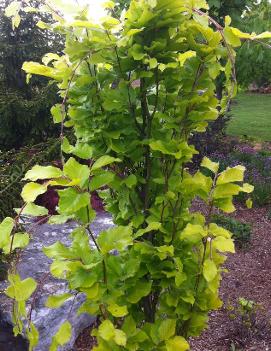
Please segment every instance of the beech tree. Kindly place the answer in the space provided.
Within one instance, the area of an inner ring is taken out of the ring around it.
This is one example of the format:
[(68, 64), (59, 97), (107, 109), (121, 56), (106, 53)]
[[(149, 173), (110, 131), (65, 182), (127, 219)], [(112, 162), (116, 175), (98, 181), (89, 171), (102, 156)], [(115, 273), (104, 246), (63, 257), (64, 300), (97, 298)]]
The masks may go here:
[[(26, 62), (23, 67), (27, 74), (44, 76), (56, 80), (63, 101), (52, 108), (53, 122), (61, 124), (62, 168), (38, 165), (26, 173), (22, 196), (25, 203), (15, 220), (8, 218), (2, 222), (0, 247), (7, 254), (28, 245), (29, 234), (18, 232), (18, 220), (21, 215), (47, 215), (46, 210), (34, 204), (36, 197), (53, 185), (60, 187), (58, 214), (49, 218), (49, 223), (62, 223), (70, 219), (77, 221), (78, 226), (72, 233), (70, 247), (58, 242), (44, 249), (44, 253), (53, 260), (50, 274), (69, 283), (70, 292), (63, 295), (49, 297), (45, 305), (52, 308), (60, 307), (67, 299), (79, 293), (85, 294), (86, 300), (77, 313), (88, 313), (99, 317), (100, 324), (92, 333), (97, 339), (96, 351), (129, 350), (147, 350), (185, 351), (189, 349), (188, 337), (199, 335), (207, 324), (209, 311), (223, 306), (219, 296), (219, 287), (227, 252), (234, 252), (234, 245), (230, 232), (211, 221), (214, 208), (229, 213), (234, 211), (233, 197), (241, 192), (250, 193), (254, 187), (243, 183), (245, 168), (238, 166), (219, 172), (219, 165), (205, 157), (199, 170), (191, 175), (187, 166), (197, 152), (189, 142), (190, 134), (195, 131), (204, 132), (209, 122), (218, 118), (218, 107), (225, 109), (236, 88), (234, 73), (235, 47), (241, 46), (241, 39), (258, 40), (271, 37), (271, 33), (250, 35), (230, 26), (230, 17), (226, 17), (224, 28), (208, 15), (208, 6), (205, 0), (132, 0), (126, 15), (121, 20), (108, 16), (99, 24), (90, 23), (86, 12), (74, 8), (74, 20), (67, 21), (61, 14), (65, 7), (55, 8), (49, 3), (47, 9), (56, 21), (52, 27), (60, 29), (66, 36), (64, 55), (48, 54), (42, 64), (35, 62)], [(38, 285), (32, 278), (20, 279), (14, 261), (11, 266), (7, 294), (14, 302), (14, 332), (28, 335), (31, 350), (38, 344), (38, 332), (26, 313), (26, 303)], [(95, 237), (90, 228), (96, 212), (91, 208), (90, 192), (98, 191), (113, 219), (115, 226)], [(51, 351), (68, 342), (72, 328), (68, 319), (52, 339)], [(215, 95), (216, 80), (223, 72), (226, 78), (223, 97), (220, 101)], [(207, 215), (191, 211), (191, 204), (195, 197), (201, 198), (207, 209)], [(64, 135), (64, 126), (73, 130), (77, 141), (72, 145)], [(109, 1), (106, 6), (112, 10), (114, 2)]]

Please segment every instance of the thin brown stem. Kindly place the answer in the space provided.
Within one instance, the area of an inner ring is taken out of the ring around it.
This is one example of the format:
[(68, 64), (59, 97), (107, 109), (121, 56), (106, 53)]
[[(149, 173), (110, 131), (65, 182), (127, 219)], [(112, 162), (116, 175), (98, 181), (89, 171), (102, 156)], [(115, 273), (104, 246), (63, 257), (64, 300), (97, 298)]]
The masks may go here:
[[(101, 253), (101, 250), (96, 240), (94, 235), (88, 225), (86, 228), (95, 246), (100, 253)], [(102, 262), (103, 268), (103, 272), (104, 284), (107, 286), (108, 285), (107, 272), (105, 260), (105, 258), (104, 257)]]
[(12, 252), (13, 246), (15, 234), (16, 234), (15, 231), (18, 225), (20, 217), (23, 211), (26, 206), (26, 203), (25, 203), (20, 210), (18, 214), (15, 218), (14, 223), (12, 236), (10, 246), (10, 255)]
[(32, 314), (34, 307), (35, 309), (36, 302), (38, 295), (43, 288), (45, 283), (48, 278), (50, 274), (50, 272), (46, 273), (45, 273), (38, 283), (37, 287), (33, 295), (28, 316), (28, 329), (32, 320)]
[(101, 250), (96, 240), (94, 235), (88, 225), (86, 228), (95, 246), (100, 253), (101, 251)]

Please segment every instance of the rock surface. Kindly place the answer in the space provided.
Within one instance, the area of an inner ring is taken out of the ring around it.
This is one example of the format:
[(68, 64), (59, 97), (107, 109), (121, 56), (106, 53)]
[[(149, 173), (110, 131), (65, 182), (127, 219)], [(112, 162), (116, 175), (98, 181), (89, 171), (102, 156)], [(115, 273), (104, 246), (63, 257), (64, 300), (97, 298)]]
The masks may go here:
[[(18, 271), (22, 279), (29, 277), (33, 277), (36, 281), (42, 282), (41, 287), (38, 291), (34, 307), (32, 313), (32, 321), (38, 329), (40, 334), (40, 342), (34, 351), (48, 351), (52, 337), (57, 331), (62, 323), (68, 319), (73, 327), (72, 339), (60, 350), (65, 351), (71, 351), (75, 340), (82, 330), (93, 323), (94, 317), (84, 314), (77, 317), (75, 312), (80, 306), (84, 300), (83, 294), (79, 294), (76, 298), (70, 298), (60, 309), (49, 309), (43, 306), (48, 296), (54, 294), (61, 294), (68, 291), (67, 284), (63, 281), (54, 278), (48, 274), (51, 261), (42, 253), (42, 247), (51, 245), (57, 241), (60, 241), (66, 245), (70, 245), (69, 235), (77, 225), (71, 222), (64, 225), (52, 225), (44, 224), (33, 227), (31, 231), (32, 235), (32, 239), (28, 247), (22, 252), (20, 261), (18, 265)], [(110, 215), (103, 212), (97, 215), (96, 219), (91, 226), (95, 236), (101, 231), (107, 229), (113, 225)], [(0, 294), (0, 323), (8, 323), (11, 324), (11, 302), (4, 294)], [(7, 331), (10, 329), (6, 325), (5, 329), (2, 333), (0, 329), (0, 339), (3, 343), (8, 342), (12, 343), (11, 339), (15, 342), (12, 338), (12, 333)], [(19, 351), (25, 351), (25, 346), (22, 342), (14, 350)], [(7, 286), (7, 282), (0, 282), (0, 292)], [(13, 350), (11, 346), (7, 350)]]

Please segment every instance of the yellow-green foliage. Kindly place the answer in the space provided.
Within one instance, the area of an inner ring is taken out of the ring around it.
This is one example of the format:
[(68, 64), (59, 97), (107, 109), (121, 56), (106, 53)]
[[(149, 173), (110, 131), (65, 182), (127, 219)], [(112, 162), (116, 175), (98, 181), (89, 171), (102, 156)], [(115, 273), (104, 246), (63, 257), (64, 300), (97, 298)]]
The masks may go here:
[[(95, 351), (133, 350), (148, 351), (154, 350), (183, 351), (190, 349), (186, 338), (200, 334), (208, 321), (208, 312), (221, 306), (218, 290), (226, 252), (234, 252), (234, 245), (229, 231), (210, 221), (214, 207), (228, 213), (234, 211), (233, 196), (243, 192), (251, 192), (254, 188), (243, 182), (245, 167), (237, 166), (218, 173), (219, 165), (206, 158), (202, 164), (212, 174), (208, 177), (199, 171), (191, 175), (185, 167), (197, 151), (187, 141), (193, 131), (204, 131), (209, 121), (217, 118), (217, 107), (225, 108), (229, 97), (235, 90), (233, 67), (235, 54), (233, 48), (241, 44), (241, 38), (255, 38), (230, 27), (230, 18), (226, 18), (226, 29), (219, 26), (206, 15), (209, 5), (203, 0), (133, 0), (121, 21), (107, 15), (99, 25), (89, 21), (85, 11), (78, 13), (75, 7), (76, 19), (67, 24), (58, 11), (51, 10), (57, 22), (54, 26), (66, 34), (65, 54), (60, 57), (49, 53), (43, 65), (32, 62), (25, 63), (23, 68), (29, 74), (40, 74), (57, 80), (63, 103), (51, 109), (55, 121), (73, 129), (78, 142), (73, 146), (62, 136), (63, 169), (36, 166), (26, 174), (25, 179), (31, 181), (23, 187), (22, 195), (27, 207), (21, 210), (29, 213), (42, 211), (32, 204), (38, 194), (44, 193), (49, 185), (60, 186), (59, 214), (51, 219), (54, 223), (73, 218), (80, 223), (71, 235), (72, 244), (69, 248), (58, 242), (44, 249), (44, 253), (53, 260), (50, 272), (57, 278), (67, 280), (71, 289), (86, 294), (86, 301), (78, 311), (99, 315), (102, 324), (93, 333), (98, 341)], [(102, 232), (96, 240), (88, 227), (95, 215), (90, 202), (90, 190), (98, 190), (114, 220), (115, 228)], [(32, 292), (33, 280), (23, 281), (12, 275), (7, 293), (20, 307), (14, 321), (25, 317), (24, 303), (29, 294), (19, 294), (22, 283)], [(71, 331), (68, 320), (53, 338), (52, 351), (68, 341)], [(206, 217), (188, 210), (196, 195), (206, 202), (208, 213)], [(220, 104), (215, 95), (215, 82), (221, 73), (226, 77), (225, 95)], [(59, 307), (70, 295), (49, 298), (46, 306)], [(12, 247), (10, 233), (16, 231), (4, 223), (5, 244)], [(37, 343), (37, 333), (32, 324), (28, 332), (32, 346)], [(16, 332), (22, 332), (22, 324), (16, 323)], [(113, 8), (115, 3), (108, 1), (107, 6)], [(90, 166), (85, 160), (92, 159)], [(10, 294), (12, 286), (16, 293)]]

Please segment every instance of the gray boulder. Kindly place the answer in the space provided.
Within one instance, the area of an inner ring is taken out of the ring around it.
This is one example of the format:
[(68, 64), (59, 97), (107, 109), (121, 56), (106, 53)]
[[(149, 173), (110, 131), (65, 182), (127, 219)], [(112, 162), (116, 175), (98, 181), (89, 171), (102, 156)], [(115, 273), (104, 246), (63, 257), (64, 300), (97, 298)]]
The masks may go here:
[[(29, 277), (33, 277), (37, 282), (41, 281), (40, 287), (36, 296), (34, 307), (31, 314), (33, 322), (38, 329), (40, 334), (40, 340), (39, 344), (34, 351), (48, 351), (50, 346), (52, 337), (57, 331), (62, 323), (68, 319), (73, 328), (72, 339), (60, 350), (65, 351), (71, 351), (76, 339), (83, 329), (89, 326), (94, 322), (95, 318), (87, 314), (83, 314), (78, 317), (75, 312), (84, 301), (84, 295), (80, 294), (70, 299), (59, 309), (49, 309), (45, 307), (45, 302), (50, 294), (61, 294), (69, 291), (65, 281), (55, 279), (48, 273), (51, 260), (46, 257), (42, 251), (42, 247), (51, 245), (57, 241), (60, 241), (66, 245), (70, 245), (69, 235), (78, 224), (71, 222), (63, 225), (51, 225), (45, 224), (33, 226), (32, 235), (32, 239), (28, 247), (22, 252), (20, 261), (18, 265), (18, 271), (22, 279)], [(0, 296), (0, 323), (7, 323), (11, 324), (11, 313), (12, 305), (10, 300), (2, 293)], [(100, 231), (110, 228), (113, 224), (110, 216), (105, 213), (97, 214), (97, 218), (91, 226), (96, 237)], [(0, 282), (0, 291), (6, 288), (7, 282)], [(22, 347), (18, 351), (26, 349)], [(1, 330), (0, 332), (0, 341), (1, 339)]]

